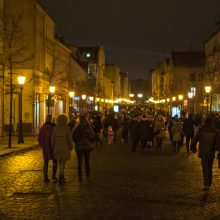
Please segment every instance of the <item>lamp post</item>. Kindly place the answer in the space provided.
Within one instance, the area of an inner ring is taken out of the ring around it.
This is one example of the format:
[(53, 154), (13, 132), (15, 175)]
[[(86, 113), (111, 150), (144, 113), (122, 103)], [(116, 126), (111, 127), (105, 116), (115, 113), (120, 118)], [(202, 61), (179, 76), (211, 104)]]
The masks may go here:
[(72, 114), (72, 108), (73, 102), (73, 98), (75, 94), (73, 91), (70, 91), (69, 94), (69, 118), (71, 118)]
[(48, 114), (52, 114), (52, 95), (55, 91), (55, 86), (51, 86), (49, 87), (48, 102)]
[(87, 96), (84, 94), (82, 94), (81, 98), (82, 96), (82, 109), (85, 110), (86, 104), (85, 106), (85, 101)]
[(18, 77), (18, 82), (20, 90), (19, 101), (19, 122), (18, 137), (18, 144), (24, 143), (23, 133), (23, 129), (22, 114), (22, 96), (23, 86), (25, 82), (26, 77), (21, 75), (19, 76)]
[(194, 109), (192, 105), (192, 102), (191, 101), (193, 97), (193, 93), (192, 92), (188, 92), (188, 97), (190, 101), (189, 104), (190, 102), (190, 106), (189, 111), (190, 113), (194, 113)]
[[(211, 91), (211, 86), (205, 86), (206, 98), (207, 109), (206, 112), (208, 115), (208, 111), (209, 99), (209, 95)], [(211, 108), (210, 109), (211, 111)]]

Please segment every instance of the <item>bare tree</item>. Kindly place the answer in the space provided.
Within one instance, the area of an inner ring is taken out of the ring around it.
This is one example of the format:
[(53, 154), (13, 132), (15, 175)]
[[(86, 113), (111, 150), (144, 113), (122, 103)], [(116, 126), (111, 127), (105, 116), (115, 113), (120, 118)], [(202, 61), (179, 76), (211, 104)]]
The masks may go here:
[(22, 20), (24, 17), (22, 12), (15, 14), (11, 15), (6, 3), (4, 9), (0, 13), (1, 31), (2, 49), (1, 58), (1, 62), (4, 63), (5, 68), (9, 70), (8, 74), (9, 82), (10, 105), (9, 122), (9, 131), (8, 148), (11, 148), (12, 125), (12, 101), (13, 91), (15, 87), (13, 83), (14, 81), (14, 75), (17, 75), (14, 71), (16, 66), (24, 63), (29, 60), (34, 56), (29, 53), (29, 42), (24, 32)]

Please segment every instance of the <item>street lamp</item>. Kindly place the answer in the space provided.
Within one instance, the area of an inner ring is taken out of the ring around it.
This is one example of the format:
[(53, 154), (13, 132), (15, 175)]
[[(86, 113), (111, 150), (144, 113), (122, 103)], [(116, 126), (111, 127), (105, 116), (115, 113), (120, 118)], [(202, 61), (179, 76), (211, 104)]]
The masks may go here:
[(18, 77), (18, 82), (20, 90), (19, 101), (19, 122), (18, 137), (18, 144), (24, 143), (23, 133), (23, 129), (22, 114), (22, 96), (23, 86), (25, 82), (26, 77), (22, 75), (21, 75), (19, 76)]
[(183, 95), (179, 94), (181, 95), (178, 95), (178, 98), (180, 102), (180, 110), (182, 116), (182, 105)]
[(86, 99), (86, 95), (84, 93), (82, 96), (83, 101), (84, 100)]
[(188, 97), (190, 100), (190, 114), (192, 112), (193, 114), (194, 110), (192, 107), (194, 106), (192, 106), (192, 102), (191, 101), (193, 97), (193, 93), (192, 92), (188, 92)]
[(75, 94), (73, 91), (70, 91), (69, 94), (69, 117), (71, 120), (72, 112), (73, 98)]
[[(209, 102), (208, 104), (209, 95), (211, 91), (211, 86), (205, 86), (205, 90), (206, 94), (207, 98), (206, 96), (207, 102), (206, 100), (207, 104), (207, 115), (208, 113), (208, 108)], [(210, 108), (211, 110), (211, 107)]]
[(175, 102), (176, 101), (176, 97), (174, 97), (176, 96), (172, 97), (172, 101)]
[(49, 87), (48, 102), (48, 114), (49, 114), (53, 111), (50, 111), (50, 108), (52, 108), (52, 95), (55, 91), (55, 86), (51, 86)]

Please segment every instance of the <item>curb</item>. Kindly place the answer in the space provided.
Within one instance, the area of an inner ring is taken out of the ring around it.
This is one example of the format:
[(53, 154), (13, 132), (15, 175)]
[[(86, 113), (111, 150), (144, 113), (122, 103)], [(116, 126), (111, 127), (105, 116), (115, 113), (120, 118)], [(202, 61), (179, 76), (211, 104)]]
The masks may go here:
[(19, 154), (27, 152), (41, 147), (40, 146), (38, 143), (37, 145), (29, 146), (30, 147), (25, 147), (18, 149), (13, 150), (13, 149), (10, 151), (2, 154), (2, 156), (0, 153), (0, 158), (1, 158), (5, 157)]

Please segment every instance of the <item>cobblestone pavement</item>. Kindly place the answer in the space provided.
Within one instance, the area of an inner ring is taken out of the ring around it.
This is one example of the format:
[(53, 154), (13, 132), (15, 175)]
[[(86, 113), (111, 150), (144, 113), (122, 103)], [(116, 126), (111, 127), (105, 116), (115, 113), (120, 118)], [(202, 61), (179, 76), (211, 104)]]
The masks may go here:
[(207, 194), (202, 191), (203, 186), (200, 162), (196, 155), (185, 153), (185, 149), (181, 149), (181, 152), (174, 154), (168, 145), (164, 146), (161, 153), (155, 150), (143, 152), (140, 150), (134, 153), (130, 152), (129, 147), (121, 144), (110, 146), (96, 147), (92, 153), (91, 164), (91, 179), (88, 181), (78, 182), (76, 166), (76, 159), (75, 152), (72, 153), (72, 158), (68, 163), (66, 169), (66, 184), (62, 186), (56, 183), (51, 182), (48, 184), (43, 183), (42, 162), (41, 150), (37, 149), (17, 155), (13, 155), (6, 157), (0, 159), (0, 219), (22, 219), (69, 220), (73, 219), (80, 220), (119, 220), (172, 219), (176, 220), (181, 219), (193, 220), (200, 219), (220, 219), (220, 172), (217, 167), (217, 161), (215, 161), (214, 174), (214, 182), (211, 189)]

